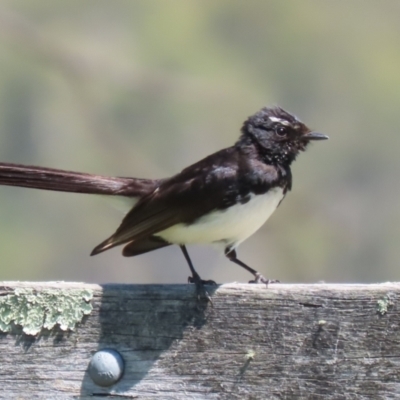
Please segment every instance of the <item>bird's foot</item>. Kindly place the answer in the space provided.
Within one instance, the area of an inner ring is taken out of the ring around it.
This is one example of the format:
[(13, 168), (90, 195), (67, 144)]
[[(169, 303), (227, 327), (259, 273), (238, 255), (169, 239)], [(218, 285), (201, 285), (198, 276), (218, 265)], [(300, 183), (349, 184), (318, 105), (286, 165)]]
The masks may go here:
[(269, 279), (265, 278), (264, 276), (257, 272), (254, 276), (255, 276), (255, 278), (254, 280), (250, 280), (249, 283), (254, 283), (258, 284), (259, 283), (263, 283), (267, 285), (268, 286), (269, 284), (280, 283), (280, 281), (279, 280)]
[(197, 276), (193, 277), (188, 277), (188, 283), (195, 283), (197, 286), (198, 284), (205, 285), (217, 285), (217, 283), (215, 281), (211, 280), (202, 280), (198, 274)]
[(188, 277), (188, 282), (190, 283), (194, 283), (196, 286), (197, 298), (199, 302), (201, 299), (205, 299), (208, 301), (212, 304), (212, 301), (210, 296), (208, 292), (205, 287), (207, 285), (217, 285), (215, 281), (211, 280), (202, 280), (199, 275), (196, 273), (192, 275), (194, 276)]

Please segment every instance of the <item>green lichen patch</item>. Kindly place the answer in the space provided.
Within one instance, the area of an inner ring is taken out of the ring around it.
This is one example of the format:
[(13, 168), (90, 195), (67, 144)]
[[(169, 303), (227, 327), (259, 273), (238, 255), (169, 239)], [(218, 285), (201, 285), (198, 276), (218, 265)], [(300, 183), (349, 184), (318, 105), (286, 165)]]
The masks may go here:
[(254, 350), (249, 349), (246, 353), (245, 358), (248, 361), (253, 360), (256, 354)]
[(5, 332), (10, 332), (14, 324), (22, 327), (25, 334), (30, 335), (37, 335), (43, 328), (51, 330), (57, 323), (63, 331), (74, 330), (77, 323), (81, 321), (84, 315), (90, 314), (93, 306), (89, 303), (93, 296), (93, 291), (86, 289), (49, 289), (37, 290), (26, 288), (20, 288), (15, 290), (13, 294), (0, 297), (0, 331)]
[(389, 295), (387, 295), (377, 301), (377, 311), (381, 316), (385, 315), (388, 311), (389, 307), (393, 305), (393, 301), (391, 299)]

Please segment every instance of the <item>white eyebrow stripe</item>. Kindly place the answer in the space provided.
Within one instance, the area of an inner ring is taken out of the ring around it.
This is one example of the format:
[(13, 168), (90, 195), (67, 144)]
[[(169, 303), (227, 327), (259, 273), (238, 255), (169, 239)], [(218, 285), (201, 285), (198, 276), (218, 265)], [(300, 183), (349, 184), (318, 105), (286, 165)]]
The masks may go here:
[(283, 125), (288, 126), (291, 124), (287, 121), (286, 120), (275, 117), (271, 117), (273, 116), (269, 117), (270, 121), (275, 122), (277, 122)]

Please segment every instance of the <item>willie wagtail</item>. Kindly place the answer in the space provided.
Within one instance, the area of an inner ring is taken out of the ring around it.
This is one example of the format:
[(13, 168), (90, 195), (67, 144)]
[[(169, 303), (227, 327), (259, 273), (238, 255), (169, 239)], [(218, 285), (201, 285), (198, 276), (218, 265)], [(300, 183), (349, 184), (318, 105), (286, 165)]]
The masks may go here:
[(312, 131), (296, 117), (279, 107), (265, 107), (244, 121), (239, 140), (231, 147), (219, 151), (186, 168), (175, 176), (157, 180), (107, 177), (46, 168), (0, 163), (0, 184), (60, 191), (122, 196), (132, 198), (136, 201), (114, 234), (93, 249), (91, 256), (120, 245), (124, 245), (122, 253), (125, 257), (134, 256), (174, 244), (179, 245), (193, 275), (188, 280), (198, 284), (203, 282), (195, 270), (185, 245), (205, 243), (215, 244), (222, 248), (228, 259), (244, 268), (254, 276), (253, 282), (269, 282), (261, 274), (238, 259), (236, 253), (237, 246), (260, 228), (276, 209), (292, 186), (291, 164), (300, 152), (305, 150), (310, 141), (328, 139), (326, 135)]

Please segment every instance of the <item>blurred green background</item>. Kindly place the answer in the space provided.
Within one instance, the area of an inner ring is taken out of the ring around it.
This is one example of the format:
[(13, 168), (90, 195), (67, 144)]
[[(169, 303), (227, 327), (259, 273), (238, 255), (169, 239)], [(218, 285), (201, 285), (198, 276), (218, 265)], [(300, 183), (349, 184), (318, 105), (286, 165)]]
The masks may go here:
[[(109, 175), (156, 178), (171, 175), (206, 155), (234, 143), (243, 120), (263, 106), (277, 104), (294, 113), (313, 128), (329, 135), (332, 140), (311, 146), (293, 165), (294, 189), (263, 228), (239, 247), (239, 257), (268, 277), (287, 282), (367, 282), (400, 280), (400, 178), (400, 2), (396, 0), (376, 1), (266, 0), (108, 0), (2, 0), (0, 8), (0, 160)], [(47, 192), (0, 186), (0, 280), (66, 280), (96, 282), (159, 283), (185, 282), (189, 272), (178, 247), (171, 247), (134, 258), (122, 258), (120, 248), (89, 258), (90, 250), (114, 231), (123, 216), (119, 208), (96, 196)], [(220, 282), (246, 281), (251, 277), (210, 247), (190, 247), (189, 252), (202, 277)]]

